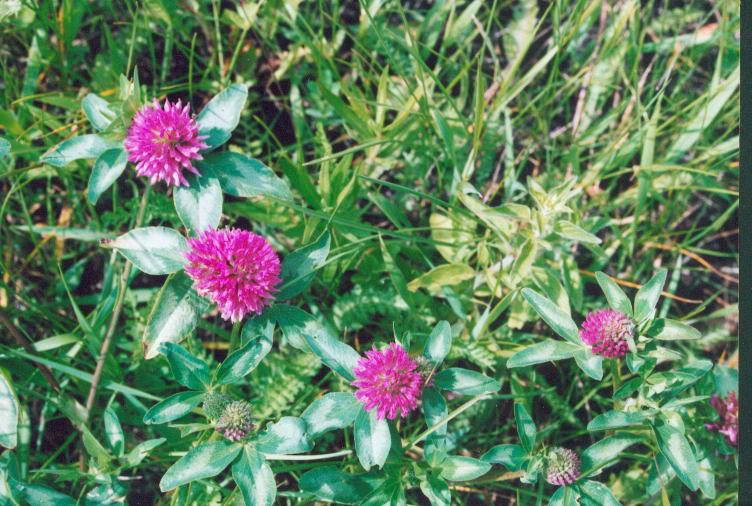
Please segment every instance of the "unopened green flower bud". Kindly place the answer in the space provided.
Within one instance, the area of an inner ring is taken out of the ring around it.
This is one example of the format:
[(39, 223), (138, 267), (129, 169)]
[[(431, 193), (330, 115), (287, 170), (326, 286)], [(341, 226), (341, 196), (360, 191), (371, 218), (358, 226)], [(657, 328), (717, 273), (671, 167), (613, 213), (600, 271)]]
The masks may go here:
[(232, 402), (231, 398), (219, 392), (209, 392), (204, 395), (203, 404), (203, 408), (206, 415), (209, 419), (214, 420), (218, 419), (222, 414), (227, 405)]

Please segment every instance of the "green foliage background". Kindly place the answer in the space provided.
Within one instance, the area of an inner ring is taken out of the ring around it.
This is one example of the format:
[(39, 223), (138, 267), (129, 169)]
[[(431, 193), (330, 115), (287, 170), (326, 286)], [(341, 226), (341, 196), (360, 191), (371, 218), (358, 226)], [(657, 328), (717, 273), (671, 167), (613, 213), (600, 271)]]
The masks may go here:
[[(514, 1), (209, 1), (23, 0), (17, 3), (0, 0), (0, 134), (10, 141), (10, 155), (0, 159), (0, 364), (8, 370), (24, 411), (18, 459), (25, 479), (82, 498), (98, 483), (79, 466), (94, 456), (82, 433), (104, 434), (104, 408), (115, 409), (124, 427), (127, 452), (143, 441), (164, 436), (168, 441), (121, 475), (128, 504), (171, 504), (177, 499), (160, 493), (156, 484), (182, 447), (176, 429), (142, 424), (143, 413), (154, 401), (179, 391), (163, 358), (145, 361), (141, 344), (151, 303), (164, 278), (133, 273), (88, 430), (79, 421), (101, 342), (112, 314), (123, 259), (96, 243), (132, 229), (145, 183), (131, 169), (92, 206), (84, 197), (92, 163), (79, 161), (59, 169), (39, 162), (39, 157), (65, 138), (90, 132), (80, 101), (90, 91), (112, 100), (122, 76), (137, 72), (148, 96), (182, 98), (198, 110), (219, 90), (234, 82), (250, 85), (249, 99), (228, 148), (260, 159), (292, 186), (295, 202), (226, 197), (222, 225), (249, 228), (268, 237), (283, 255), (313, 241), (326, 227), (332, 234), (332, 250), (310, 289), (294, 302), (327, 323), (339, 338), (361, 351), (407, 333), (421, 339), (442, 318), (452, 322), (455, 338), (449, 361), (502, 380), (499, 399), (473, 406), (449, 425), (455, 448), (472, 456), (516, 438), (511, 398), (525, 401), (544, 439), (577, 448), (592, 444), (587, 421), (611, 407), (609, 378), (596, 385), (571, 362), (510, 370), (503, 365), (514, 352), (551, 334), (517, 293), (529, 285), (572, 311), (576, 322), (605, 303), (591, 273), (601, 270), (625, 283), (645, 283), (659, 266), (671, 269), (658, 314), (694, 324), (704, 337), (674, 345), (684, 355), (735, 365), (738, 278), (739, 2), (706, 2), (559, 0), (554, 2)], [(348, 388), (314, 357), (293, 347), (280, 334), (271, 353), (235, 393), (250, 400), (261, 425), (287, 414), (299, 415), (320, 393)], [(734, 464), (716, 471), (716, 499), (692, 495), (675, 479), (650, 499), (643, 486), (654, 448), (634, 447), (599, 477), (624, 504), (732, 504), (737, 499)], [(541, 487), (527, 488), (515, 480), (491, 479), (454, 490), (456, 504), (538, 504), (551, 494)], [(212, 364), (225, 358), (231, 327), (211, 312), (183, 345)], [(317, 464), (275, 464), (280, 504), (311, 504), (311, 498), (297, 492), (299, 475)], [(182, 228), (170, 196), (160, 187), (152, 191), (143, 224)], [(239, 497), (219, 481), (201, 481), (190, 490), (195, 504), (232, 504)], [(510, 229), (498, 224), (493, 208), (524, 213), (523, 205), (536, 212)], [(341, 434), (319, 442), (318, 451), (339, 450), (349, 439)], [(60, 385), (59, 394), (34, 364), (44, 361)], [(18, 335), (34, 347), (21, 356)], [(699, 425), (712, 411), (705, 407), (695, 413)], [(357, 460), (348, 460), (343, 469), (355, 472)], [(402, 428), (408, 434), (422, 429), (415, 424)], [(424, 501), (417, 491), (408, 501)]]

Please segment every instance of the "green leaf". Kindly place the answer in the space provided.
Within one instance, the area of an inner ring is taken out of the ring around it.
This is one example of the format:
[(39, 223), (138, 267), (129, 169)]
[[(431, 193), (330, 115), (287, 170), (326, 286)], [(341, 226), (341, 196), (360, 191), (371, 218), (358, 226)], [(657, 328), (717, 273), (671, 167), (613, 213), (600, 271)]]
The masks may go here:
[(462, 456), (449, 456), (443, 463), (441, 467), (441, 477), (450, 481), (462, 481), (471, 480), (483, 475), (490, 470), (491, 464), (478, 459)]
[(582, 452), (580, 456), (581, 462), (582, 475), (585, 476), (595, 473), (610, 464), (615, 463), (621, 453), (627, 448), (643, 440), (640, 436), (628, 433), (619, 433), (605, 438), (592, 445)]
[(305, 340), (309, 345), (312, 352), (320, 358), (331, 369), (349, 381), (354, 381), (355, 377), (352, 371), (361, 357), (354, 349), (331, 336), (327, 331), (312, 335), (304, 335)]
[(658, 445), (659, 449), (676, 473), (679, 478), (690, 490), (695, 491), (699, 486), (699, 468), (693, 452), (687, 439), (679, 430), (660, 419), (653, 425), (653, 429)]
[(531, 417), (528, 413), (523, 404), (519, 403), (515, 403), (514, 407), (514, 411), (517, 430), (522, 446), (528, 454), (532, 453), (536, 443), (537, 429)]
[(124, 435), (123, 430), (117, 415), (111, 407), (105, 408), (104, 415), (105, 437), (109, 448), (116, 457), (121, 457), (124, 452)]
[(579, 506), (579, 494), (572, 486), (561, 486), (553, 493), (549, 501), (548, 506)]
[(292, 201), (292, 195), (287, 184), (268, 167), (260, 161), (238, 153), (230, 152), (219, 152), (206, 155), (203, 161), (196, 162), (196, 166), (203, 178), (213, 178), (217, 179), (224, 192), (234, 196), (243, 197), (266, 196), (288, 201)]
[(141, 442), (128, 453), (125, 458), (128, 467), (136, 467), (148, 456), (150, 451), (164, 443), (167, 440), (164, 438), (158, 438)]
[(602, 483), (590, 480), (584, 480), (579, 485), (581, 496), (581, 504), (584, 506), (620, 506), (619, 502), (613, 495), (609, 488)]
[(448, 322), (444, 320), (437, 322), (428, 338), (422, 355), (427, 358), (435, 366), (440, 365), (449, 352), (452, 344), (452, 329)]
[(178, 215), (185, 227), (195, 233), (211, 229), (216, 229), (219, 224), (222, 215), (223, 195), (219, 181), (215, 178), (199, 177), (193, 177), (189, 179), (190, 186), (178, 186), (173, 191), (174, 204)]
[(285, 304), (275, 304), (264, 312), (262, 316), (276, 322), (281, 329), (285, 340), (291, 345), (301, 350), (308, 351), (305, 335), (329, 335), (329, 332), (319, 319), (297, 307)]
[(498, 381), (478, 372), (460, 368), (449, 368), (441, 371), (434, 376), (434, 383), (438, 388), (466, 395), (477, 395), (499, 391), (501, 386)]
[(306, 422), (308, 436), (313, 439), (327, 432), (338, 429), (348, 427), (352, 424), (361, 410), (362, 404), (355, 397), (352, 393), (338, 392), (330, 392), (317, 399), (310, 404), (300, 417)]
[(601, 239), (578, 226), (566, 220), (559, 220), (554, 227), (557, 234), (567, 239), (580, 242), (592, 244), (601, 244)]
[(663, 340), (689, 340), (698, 339), (702, 337), (701, 333), (693, 327), (684, 323), (675, 320), (667, 319), (660, 319), (656, 321), (659, 327), (654, 336), (656, 339)]
[(593, 354), (590, 350), (584, 348), (574, 354), (575, 360), (580, 369), (589, 376), (597, 381), (601, 381), (603, 374), (603, 356)]
[(276, 484), (272, 470), (266, 461), (256, 450), (249, 446), (244, 446), (239, 458), (232, 466), (232, 475), (241, 492), (246, 505), (261, 506), (273, 506), (276, 495)]
[(324, 265), (330, 250), (330, 233), (326, 230), (317, 241), (291, 253), (284, 258), (281, 269), (281, 278), (283, 283), (275, 297), (279, 301), (290, 299), (306, 290), (312, 281), (316, 271)]
[(366, 411), (362, 408), (355, 420), (354, 431), (354, 436), (356, 453), (363, 468), (367, 471), (373, 466), (383, 467), (391, 447), (391, 436), (388, 422), (384, 419), (377, 419), (376, 414), (376, 410)]
[(148, 317), (146, 328), (142, 337), (142, 342), (145, 358), (150, 359), (158, 355), (160, 345), (167, 342), (178, 343), (192, 332), (197, 325), (201, 314), (207, 309), (209, 304), (207, 300), (196, 293), (192, 286), (193, 282), (184, 272), (178, 272), (167, 280), (158, 293)]
[(221, 365), (217, 373), (216, 383), (220, 385), (225, 384), (236, 383), (249, 373), (255, 369), (272, 348), (272, 340), (270, 336), (260, 335), (255, 339), (250, 341), (245, 345), (228, 356)]
[[(421, 407), (428, 427), (431, 427), (447, 416), (447, 407), (445, 399), (435, 387), (424, 387), (421, 398), (422, 400)], [(436, 430), (429, 438), (434, 435), (445, 436), (447, 431), (447, 425), (444, 424)]]
[(590, 431), (598, 431), (645, 424), (647, 418), (645, 414), (637, 412), (610, 411), (597, 416), (589, 422), (587, 429)]
[(617, 283), (612, 280), (609, 276), (599, 270), (595, 275), (596, 279), (608, 302), (611, 308), (628, 316), (632, 316), (633, 314), (632, 305), (628, 297)]
[(71, 138), (61, 143), (52, 150), (41, 157), (40, 162), (57, 167), (62, 167), (73, 161), (81, 159), (94, 159), (98, 157), (107, 150), (119, 147), (120, 143), (108, 140), (96, 134), (89, 134)]
[(285, 416), (258, 436), (256, 446), (259, 451), (266, 454), (289, 454), (302, 453), (310, 450), (313, 446), (308, 437), (306, 423), (303, 419), (297, 417)]
[(194, 390), (205, 390), (211, 383), (209, 368), (205, 362), (194, 356), (182, 347), (174, 343), (167, 342), (160, 346), (159, 351), (166, 357), (170, 364), (173, 375), (180, 384)]
[(451, 494), (448, 484), (441, 478), (433, 473), (428, 473), (425, 479), (420, 481), (420, 488), (424, 495), (429, 499), (431, 506), (450, 506), (451, 502)]
[(514, 444), (504, 444), (493, 447), (481, 456), (481, 460), (491, 463), (504, 465), (508, 469), (514, 471), (521, 469), (524, 463), (526, 452), (522, 446)]
[(638, 290), (634, 302), (635, 320), (639, 323), (648, 318), (653, 311), (657, 303), (666, 280), (667, 273), (667, 269), (660, 269), (643, 287)]
[(117, 147), (103, 152), (96, 160), (92, 169), (89, 179), (87, 191), (87, 199), (90, 204), (94, 205), (102, 194), (119, 178), (126, 166), (127, 162), (127, 153), (122, 147)]
[(528, 366), (546, 362), (572, 358), (578, 353), (583, 350), (582, 346), (576, 346), (566, 342), (558, 341), (551, 339), (547, 339), (542, 342), (534, 344), (514, 354), (507, 361), (506, 368), (514, 368)]
[(636, 391), (642, 384), (644, 378), (637, 376), (623, 383), (613, 394), (613, 400), (622, 400), (628, 397)]
[[(8, 482), (16, 498), (24, 501), (19, 504), (27, 504), (37, 506), (75, 506), (78, 502), (69, 496), (45, 486), (41, 485), (23, 483), (9, 477)], [(14, 504), (13, 501), (7, 504)]]
[(94, 128), (99, 131), (105, 130), (113, 121), (116, 117), (116, 113), (110, 108), (109, 102), (95, 94), (89, 93), (82, 101), (82, 108), (87, 118)]
[(0, 137), (0, 159), (3, 158), (11, 152), (11, 145), (9, 141), (2, 137)]
[(163, 493), (195, 480), (212, 477), (223, 471), (240, 453), (242, 446), (228, 441), (221, 440), (214, 442), (202, 444), (191, 449), (168, 469), (160, 481), (160, 489)]
[(184, 237), (176, 231), (165, 227), (157, 226), (153, 227), (136, 228), (103, 245), (116, 249), (135, 265), (139, 270), (152, 275), (168, 274), (181, 270), (186, 262), (184, 255), (188, 249), (187, 243)]
[(346, 504), (361, 504), (364, 499), (376, 489), (379, 484), (384, 478), (375, 473), (347, 474), (332, 466), (323, 466), (307, 472), (300, 477), (299, 484), (301, 491), (309, 493), (322, 500)]
[(232, 84), (231, 86), (221, 91), (213, 97), (196, 118), (199, 129), (199, 134), (207, 137), (204, 141), (209, 147), (209, 149), (213, 149), (223, 144), (230, 139), (232, 131), (236, 128), (239, 122), (241, 113), (245, 105), (248, 93), (246, 85)]
[(10, 374), (4, 369), (0, 369), (0, 445), (11, 450), (16, 447), (18, 440), (18, 421), (20, 408), (18, 398), (14, 389)]
[(577, 326), (569, 314), (565, 313), (559, 306), (549, 299), (528, 288), (522, 289), (522, 295), (531, 306), (552, 329), (560, 336), (577, 345), (582, 345)]
[(473, 278), (475, 274), (474, 270), (469, 266), (465, 264), (444, 264), (436, 267), (409, 282), (407, 285), (408, 290), (414, 292), (421, 288), (425, 288), (432, 292), (436, 292), (446, 286), (453, 286), (465, 280)]
[(171, 396), (151, 407), (144, 415), (143, 420), (144, 424), (163, 424), (177, 419), (189, 413), (201, 403), (204, 395), (204, 392), (190, 391), (177, 393)]
[(705, 498), (711, 499), (715, 499), (716, 495), (715, 482), (715, 476), (713, 472), (714, 467), (713, 466), (708, 458), (704, 458), (698, 463), (699, 471), (699, 486)]

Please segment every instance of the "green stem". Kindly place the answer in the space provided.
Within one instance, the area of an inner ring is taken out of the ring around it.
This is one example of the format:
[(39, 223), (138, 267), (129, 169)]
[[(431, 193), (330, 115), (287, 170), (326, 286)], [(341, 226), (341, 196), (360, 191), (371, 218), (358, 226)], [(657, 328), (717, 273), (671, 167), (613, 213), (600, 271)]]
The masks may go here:
[(311, 455), (291, 455), (269, 454), (263, 454), (267, 460), (278, 460), (301, 461), (321, 460), (326, 459), (349, 455), (352, 453), (352, 450), (342, 450), (334, 453)]
[(621, 379), (620, 368), (621, 360), (618, 358), (612, 361), (612, 377), (613, 389), (614, 393), (617, 391), (621, 384)]
[(420, 442), (434, 432), (438, 430), (445, 424), (478, 402), (489, 398), (489, 394), (482, 394), (474, 397), (460, 406), (422, 433), (407, 446), (408, 450), (416, 446)]
[(238, 339), (240, 332), (241, 326), (241, 322), (237, 322), (233, 324), (231, 332), (230, 343), (229, 342), (228, 354), (232, 352), (237, 347)]

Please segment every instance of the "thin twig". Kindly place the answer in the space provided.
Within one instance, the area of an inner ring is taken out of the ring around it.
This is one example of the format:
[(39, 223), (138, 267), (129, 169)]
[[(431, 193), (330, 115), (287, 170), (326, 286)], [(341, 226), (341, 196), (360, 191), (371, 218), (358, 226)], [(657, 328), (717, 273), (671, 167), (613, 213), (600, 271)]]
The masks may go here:
[[(4, 313), (5, 312), (0, 311), (0, 321), (8, 330), (18, 344), (24, 348), (27, 353), (34, 354), (35, 352), (34, 348), (31, 342), (21, 333)], [(33, 363), (39, 370), (49, 384), (58, 392), (60, 391), (60, 386), (48, 368), (43, 364), (36, 362)]]
[(672, 244), (661, 244), (653, 242), (648, 242), (644, 245), (647, 247), (651, 247), (668, 251), (677, 251), (686, 256), (691, 258), (716, 275), (728, 281), (738, 284), (739, 280), (732, 276), (724, 273), (715, 267), (702, 257), (690, 251)]
[(340, 451), (326, 454), (310, 455), (293, 455), (263, 454), (267, 460), (276, 460), (299, 461), (321, 460), (326, 459), (349, 455), (352, 453), (352, 450), (342, 450)]
[[(94, 405), (98, 387), (101, 380), (104, 365), (118, 322), (124, 300), (127, 287), (127, 283), (132, 267), (131, 261), (127, 261), (121, 277), (119, 290), (108, 329), (101, 346), (86, 403), (86, 410), (84, 414), (84, 424), (88, 423), (91, 411)], [(150, 189), (148, 185), (142, 197), (134, 227), (138, 227), (142, 222)]]

